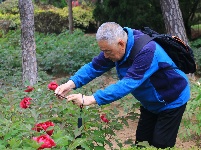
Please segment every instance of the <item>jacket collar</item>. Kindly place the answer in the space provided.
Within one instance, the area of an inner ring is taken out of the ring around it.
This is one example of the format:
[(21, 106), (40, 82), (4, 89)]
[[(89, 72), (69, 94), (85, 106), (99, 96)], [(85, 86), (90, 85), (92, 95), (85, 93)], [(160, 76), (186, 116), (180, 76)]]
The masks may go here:
[(123, 59), (117, 62), (116, 61), (116, 65), (120, 65), (126, 61), (129, 55), (134, 44), (134, 39), (133, 30), (131, 28), (125, 27), (123, 28), (126, 33), (127, 31), (128, 36), (126, 48), (124, 56), (125, 57), (121, 58)]

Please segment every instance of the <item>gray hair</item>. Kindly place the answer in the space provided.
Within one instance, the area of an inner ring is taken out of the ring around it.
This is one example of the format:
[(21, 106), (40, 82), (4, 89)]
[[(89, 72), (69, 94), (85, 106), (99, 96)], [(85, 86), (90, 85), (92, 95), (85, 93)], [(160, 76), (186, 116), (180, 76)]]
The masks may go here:
[(120, 25), (114, 22), (108, 22), (104, 23), (99, 27), (97, 32), (96, 35), (96, 39), (97, 41), (101, 40), (105, 40), (109, 42), (107, 43), (111, 43), (110, 44), (115, 42), (115, 39), (116, 41), (119, 37), (120, 38), (125, 41), (127, 37), (127, 34), (126, 33)]

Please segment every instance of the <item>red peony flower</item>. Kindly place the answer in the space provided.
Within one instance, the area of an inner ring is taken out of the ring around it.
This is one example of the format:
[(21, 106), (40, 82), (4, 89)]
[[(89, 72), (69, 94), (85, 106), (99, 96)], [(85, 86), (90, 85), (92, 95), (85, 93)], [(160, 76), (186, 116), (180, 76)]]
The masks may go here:
[(55, 82), (53, 81), (48, 84), (48, 88), (51, 90), (55, 90), (58, 86), (59, 85)]
[(33, 137), (33, 141), (34, 140), (38, 143), (43, 143), (38, 149), (38, 150), (46, 148), (51, 148), (55, 146), (56, 146), (56, 144), (53, 139), (50, 139), (52, 138), (48, 135), (42, 135), (38, 137)]
[(30, 104), (30, 100), (33, 100), (31, 98), (27, 97), (25, 97), (25, 98), (21, 100), (20, 105), (20, 107), (25, 109), (28, 108), (31, 103)]
[(106, 115), (104, 114), (100, 116), (101, 120), (106, 123), (110, 122), (109, 121), (106, 117)]
[(30, 92), (34, 90), (34, 88), (30, 86), (27, 86), (27, 89), (23, 91), (27, 92)]
[(47, 130), (50, 126), (54, 127), (54, 123), (50, 121), (47, 121), (45, 122), (34, 125), (36, 126), (32, 129), (38, 132), (41, 132), (39, 131), (44, 130), (50, 137), (52, 135), (54, 130), (53, 129), (51, 130)]

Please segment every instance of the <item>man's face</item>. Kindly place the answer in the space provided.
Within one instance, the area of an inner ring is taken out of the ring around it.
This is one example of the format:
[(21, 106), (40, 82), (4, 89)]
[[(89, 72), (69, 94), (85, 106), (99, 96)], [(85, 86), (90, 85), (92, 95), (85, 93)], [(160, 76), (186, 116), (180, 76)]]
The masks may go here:
[(118, 40), (117, 42), (110, 44), (109, 45), (108, 41), (104, 40), (100, 40), (99, 42), (98, 40), (98, 44), (100, 48), (100, 49), (104, 54), (105, 58), (107, 58), (113, 61), (114, 62), (116, 62), (122, 59), (125, 53), (126, 43), (121, 40)]

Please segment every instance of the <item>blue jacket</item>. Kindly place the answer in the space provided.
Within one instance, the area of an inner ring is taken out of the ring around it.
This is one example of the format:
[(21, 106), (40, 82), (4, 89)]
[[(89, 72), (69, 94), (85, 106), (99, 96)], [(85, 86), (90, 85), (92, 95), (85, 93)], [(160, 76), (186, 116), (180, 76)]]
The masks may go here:
[(154, 113), (157, 113), (167, 109), (170, 109), (178, 107), (186, 103), (190, 98), (190, 88), (188, 79), (186, 75), (181, 70), (177, 69), (162, 69), (169, 67), (176, 67), (175, 63), (171, 59), (163, 49), (160, 45), (153, 41), (150, 42), (146, 45), (143, 48), (135, 57), (133, 63), (128, 63), (128, 58), (132, 48), (134, 44), (134, 40), (144, 34), (137, 30), (133, 30), (129, 28), (125, 27), (124, 29), (128, 34), (128, 39), (126, 48), (126, 52), (122, 60), (117, 62), (113, 62), (109, 59), (105, 58), (103, 52), (102, 52), (89, 63), (80, 68), (70, 79), (74, 82), (77, 88), (78, 88), (86, 84), (95, 78), (101, 75), (115, 66), (116, 68), (119, 79), (115, 84), (112, 84), (105, 88), (106, 89), (97, 90), (93, 95), (98, 105), (102, 105), (110, 103), (121, 98), (130, 93), (138, 100), (140, 101), (143, 107)]

